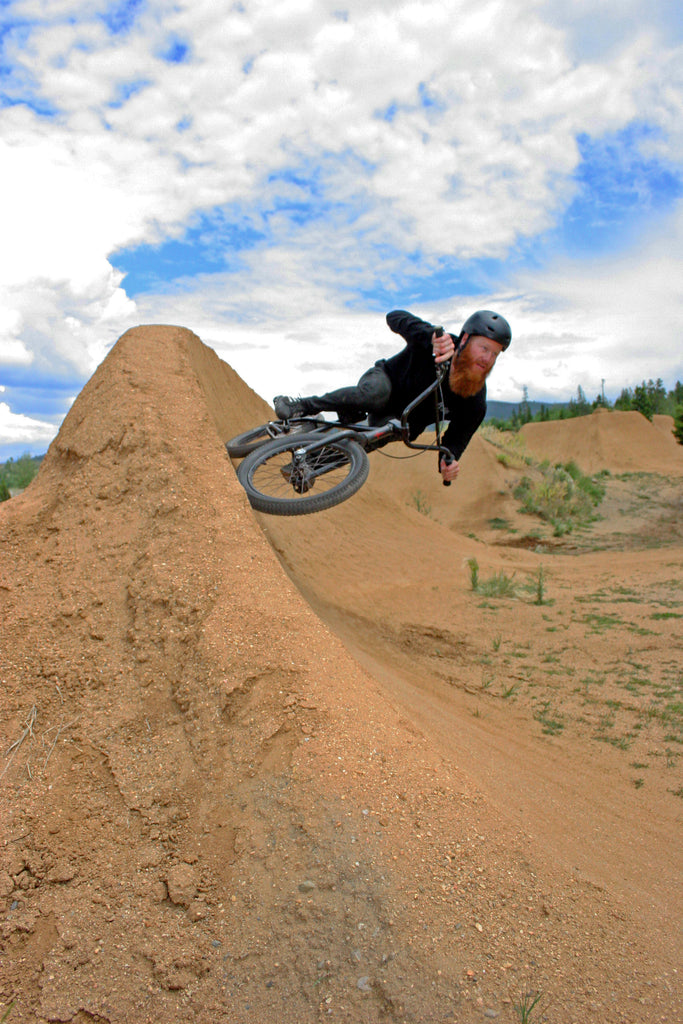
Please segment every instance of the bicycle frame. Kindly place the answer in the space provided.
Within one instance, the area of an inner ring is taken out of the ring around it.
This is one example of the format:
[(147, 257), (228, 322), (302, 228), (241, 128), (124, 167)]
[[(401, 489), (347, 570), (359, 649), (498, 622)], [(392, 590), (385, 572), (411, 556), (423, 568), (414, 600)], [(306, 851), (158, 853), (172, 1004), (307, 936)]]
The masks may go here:
[[(383, 423), (374, 424), (366, 420), (349, 424), (306, 417), (275, 421), (234, 438), (227, 446), (235, 449), (235, 457), (242, 458), (237, 473), (251, 504), (257, 511), (278, 515), (299, 515), (328, 509), (352, 496), (366, 481), (369, 469), (367, 454), (395, 441), (400, 441), (412, 449), (437, 451), (440, 464), (453, 461), (454, 456), (442, 443), (441, 425), (445, 409), (442, 388), (449, 367), (447, 362), (437, 365), (434, 381), (404, 409), (400, 417), (389, 418)], [(436, 443), (426, 444), (411, 440), (409, 418), (416, 406), (428, 400), (434, 394)], [(450, 485), (450, 480), (443, 480), (444, 485)]]
[[(429, 450), (439, 452), (439, 463), (442, 458), (452, 462), (453, 456), (449, 449), (441, 444), (441, 418), (443, 411), (443, 402), (441, 398), (441, 386), (447, 375), (450, 361), (438, 365), (435, 381), (431, 384), (404, 409), (400, 419), (394, 418), (379, 426), (353, 424), (338, 427), (333, 423), (321, 430), (319, 439), (308, 441), (293, 456), (294, 463), (303, 460), (309, 454), (335, 441), (351, 438), (361, 445), (366, 451), (373, 451), (394, 440), (401, 440), (407, 447), (418, 450)], [(419, 404), (427, 399), (433, 393), (435, 397), (435, 414), (436, 444), (420, 444), (410, 440), (408, 420), (409, 415)]]
[[(437, 367), (436, 380), (410, 403), (404, 410), (401, 417), (402, 439), (408, 447), (420, 450), (435, 450), (448, 461), (452, 460), (453, 456), (451, 452), (441, 444), (441, 422), (444, 406), (441, 391), (441, 386), (449, 371), (450, 365), (450, 359)], [(435, 421), (436, 441), (435, 445), (424, 445), (409, 441), (408, 417), (413, 410), (433, 392), (435, 399)]]

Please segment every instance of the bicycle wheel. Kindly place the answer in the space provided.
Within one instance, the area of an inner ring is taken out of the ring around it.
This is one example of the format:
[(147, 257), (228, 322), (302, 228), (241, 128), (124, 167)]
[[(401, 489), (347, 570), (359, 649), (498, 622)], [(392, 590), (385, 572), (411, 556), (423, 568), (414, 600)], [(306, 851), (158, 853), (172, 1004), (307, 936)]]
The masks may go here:
[(246, 492), (252, 507), (259, 511), (277, 515), (301, 515), (328, 509), (352, 496), (367, 479), (369, 464), (365, 450), (353, 439), (332, 440), (306, 453), (305, 446), (319, 440), (320, 434), (313, 432), (290, 438), (280, 438), (260, 447), (245, 458), (238, 467), (237, 476)]
[(307, 432), (312, 432), (316, 429), (315, 420), (307, 419), (303, 420), (293, 420), (286, 423), (279, 421), (272, 421), (238, 435), (225, 443), (228, 455), (232, 458), (242, 458), (263, 445), (276, 438)]

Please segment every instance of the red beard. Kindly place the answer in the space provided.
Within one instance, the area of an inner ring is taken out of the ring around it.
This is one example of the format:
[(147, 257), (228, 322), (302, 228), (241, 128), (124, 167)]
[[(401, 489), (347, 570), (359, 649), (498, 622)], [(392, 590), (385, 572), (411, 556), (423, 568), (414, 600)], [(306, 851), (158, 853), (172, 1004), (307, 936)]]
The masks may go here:
[(485, 370), (474, 364), (469, 347), (465, 347), (458, 357), (452, 360), (448, 380), (450, 389), (453, 393), (465, 398), (473, 396), (482, 389), (491, 370)]

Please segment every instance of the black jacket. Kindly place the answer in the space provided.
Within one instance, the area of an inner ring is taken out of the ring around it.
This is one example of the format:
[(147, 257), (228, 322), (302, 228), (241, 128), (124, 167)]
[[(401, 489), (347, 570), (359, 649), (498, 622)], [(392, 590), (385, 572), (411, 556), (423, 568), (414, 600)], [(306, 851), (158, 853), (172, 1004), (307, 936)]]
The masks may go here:
[[(435, 380), (435, 368), (431, 340), (435, 327), (406, 311), (397, 310), (388, 313), (386, 318), (389, 328), (405, 340), (406, 346), (403, 350), (387, 360), (380, 360), (376, 365), (383, 366), (391, 381), (392, 389), (388, 411), (394, 416), (399, 416), (407, 405)], [(473, 397), (465, 398), (454, 394), (444, 381), (443, 392), (449, 426), (443, 437), (443, 442), (458, 460), (486, 415), (486, 385)], [(413, 411), (409, 417), (410, 437), (415, 438), (434, 422), (436, 409), (431, 395)]]

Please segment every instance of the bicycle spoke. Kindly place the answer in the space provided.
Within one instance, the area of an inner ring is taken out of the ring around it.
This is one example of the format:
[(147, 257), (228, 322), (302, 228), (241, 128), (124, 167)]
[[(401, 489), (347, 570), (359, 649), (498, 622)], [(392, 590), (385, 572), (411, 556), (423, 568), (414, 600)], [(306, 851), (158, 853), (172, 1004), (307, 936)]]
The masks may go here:
[(313, 489), (318, 493), (323, 493), (338, 485), (347, 477), (350, 459), (347, 453), (338, 448), (332, 450), (327, 447), (308, 454), (302, 466), (297, 464), (291, 452), (287, 450), (272, 457), (255, 469), (252, 479), (254, 487), (260, 491), (281, 499), (293, 499)]

